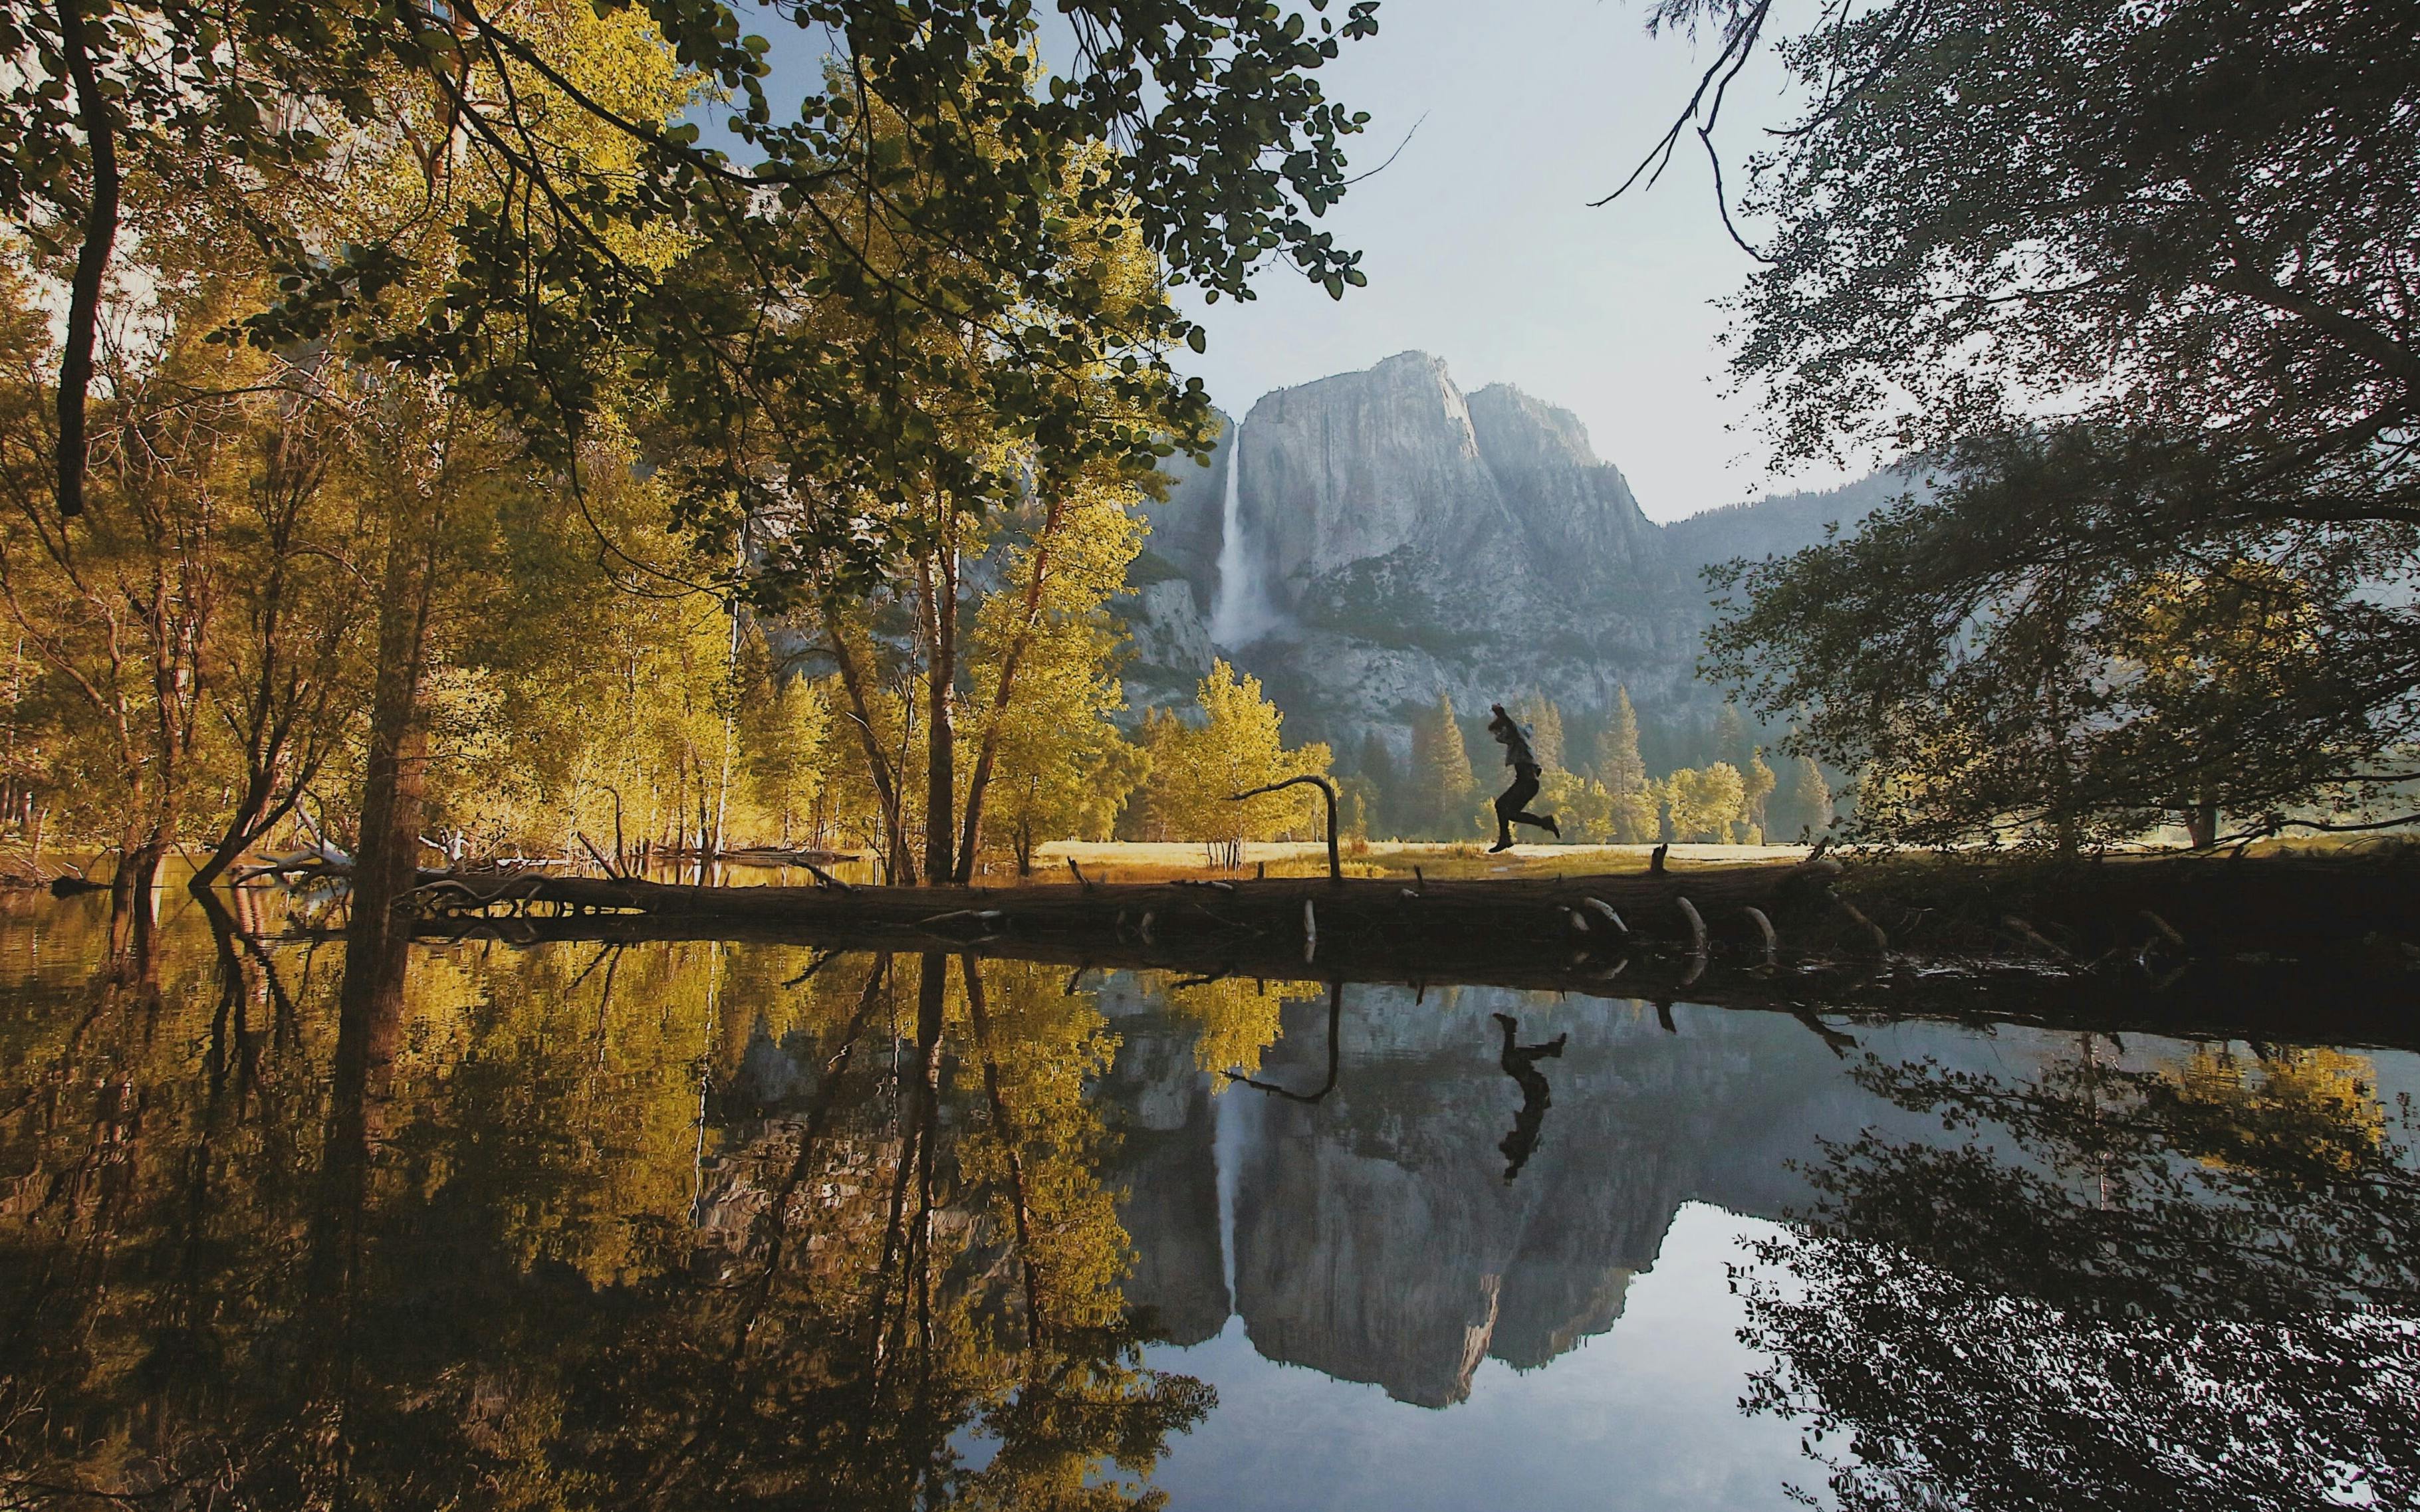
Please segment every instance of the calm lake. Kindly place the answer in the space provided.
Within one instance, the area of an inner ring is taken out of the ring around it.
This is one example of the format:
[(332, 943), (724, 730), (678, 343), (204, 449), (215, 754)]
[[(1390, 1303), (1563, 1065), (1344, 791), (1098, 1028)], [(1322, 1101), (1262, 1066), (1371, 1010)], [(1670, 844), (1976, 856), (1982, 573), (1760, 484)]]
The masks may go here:
[(827, 954), (801, 944), (417, 945), (396, 995), (348, 1002), (344, 949), (281, 913), (215, 918), (172, 890), (148, 938), (113, 937), (106, 899), (16, 898), (0, 907), (0, 1506), (1327, 1508), (2277, 1507), (2420, 1505), (2420, 1057), (2403, 1050), (2080, 1034), (1977, 1020), (1893, 1022), (1472, 988), (1176, 979), (948, 955)]

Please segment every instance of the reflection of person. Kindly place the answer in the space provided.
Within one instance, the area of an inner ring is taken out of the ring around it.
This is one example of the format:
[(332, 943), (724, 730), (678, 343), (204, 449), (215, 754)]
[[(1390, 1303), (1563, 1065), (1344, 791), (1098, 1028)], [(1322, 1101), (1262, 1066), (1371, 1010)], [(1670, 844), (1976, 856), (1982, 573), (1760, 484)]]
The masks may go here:
[(1521, 1088), (1524, 1102), (1515, 1117), (1513, 1128), (1497, 1148), (1508, 1159), (1505, 1180), (1512, 1181), (1535, 1148), (1551, 1098), (1547, 1080), (1535, 1067), (1539, 1058), (1560, 1057), (1569, 1035), (1559, 1033), (1553, 1041), (1528, 1047), (1516, 1044), (1517, 1019), (1499, 1012), (1492, 1015), (1502, 1031), (1501, 1069)]
[(1505, 851), (1513, 843), (1511, 825), (1517, 823), (1535, 826), (1559, 838), (1559, 825), (1553, 815), (1538, 815), (1528, 812), (1525, 805), (1540, 792), (1542, 771), (1529, 742), (1529, 732), (1515, 722), (1500, 703), (1492, 705), (1493, 717), (1487, 727), (1493, 738), (1506, 748), (1505, 764), (1514, 769), (1512, 784), (1494, 802), (1498, 823), (1498, 837), (1490, 854)]

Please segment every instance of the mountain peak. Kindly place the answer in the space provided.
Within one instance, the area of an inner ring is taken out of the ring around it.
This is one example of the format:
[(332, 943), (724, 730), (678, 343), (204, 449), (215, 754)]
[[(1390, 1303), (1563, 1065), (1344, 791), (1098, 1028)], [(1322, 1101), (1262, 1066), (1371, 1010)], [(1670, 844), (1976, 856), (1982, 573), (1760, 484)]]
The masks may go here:
[(1510, 384), (1498, 382), (1468, 394), (1466, 404), (1482, 453), (1498, 471), (1550, 466), (1593, 468), (1603, 464), (1593, 452), (1585, 425), (1574, 412), (1546, 403)]

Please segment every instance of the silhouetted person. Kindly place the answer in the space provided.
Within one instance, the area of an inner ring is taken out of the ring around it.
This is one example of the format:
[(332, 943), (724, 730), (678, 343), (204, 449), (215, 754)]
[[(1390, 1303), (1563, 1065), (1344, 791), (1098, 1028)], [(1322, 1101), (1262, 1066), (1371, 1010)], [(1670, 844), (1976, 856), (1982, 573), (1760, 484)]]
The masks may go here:
[(1524, 1102), (1514, 1119), (1513, 1127), (1497, 1148), (1509, 1159), (1504, 1180), (1512, 1181), (1536, 1147), (1544, 1115), (1552, 1102), (1546, 1078), (1535, 1067), (1537, 1059), (1561, 1057), (1568, 1036), (1560, 1033), (1553, 1041), (1527, 1047), (1516, 1045), (1517, 1019), (1501, 1013), (1492, 1014), (1503, 1032), (1500, 1066), (1521, 1087)]
[(1528, 813), (1525, 805), (1540, 792), (1542, 770), (1529, 743), (1529, 732), (1515, 722), (1500, 703), (1492, 705), (1493, 717), (1487, 728), (1493, 738), (1506, 748), (1505, 764), (1514, 769), (1514, 780), (1494, 804), (1498, 823), (1498, 837), (1489, 853), (1501, 853), (1513, 843), (1511, 825), (1517, 823), (1538, 827), (1559, 839), (1559, 828), (1554, 816)]

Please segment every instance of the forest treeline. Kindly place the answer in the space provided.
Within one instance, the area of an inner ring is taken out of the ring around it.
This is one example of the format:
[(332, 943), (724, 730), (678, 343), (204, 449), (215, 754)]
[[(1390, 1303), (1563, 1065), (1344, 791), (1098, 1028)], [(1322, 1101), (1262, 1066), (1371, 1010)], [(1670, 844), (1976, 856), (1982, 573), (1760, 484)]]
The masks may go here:
[[(1556, 815), (1566, 841), (1638, 844), (1670, 841), (1755, 844), (1793, 842), (1829, 831), (1836, 819), (1834, 784), (1811, 757), (1786, 754), (1756, 737), (1736, 704), (1724, 704), (1710, 728), (1680, 720), (1665, 731), (1645, 732), (1626, 688), (1618, 688), (1613, 703), (1597, 717), (1567, 713), (1550, 697), (1532, 694), (1507, 705), (1528, 731), (1544, 769), (1535, 810)], [(1494, 796), (1504, 784), (1501, 749), (1484, 731), (1485, 717), (1463, 718), (1447, 694), (1415, 714), (1406, 752), (1400, 758), (1380, 733), (1369, 732), (1356, 753), (1353, 774), (1340, 780), (1341, 828), (1359, 836), (1463, 841), (1495, 833)], [(1699, 760), (1653, 777), (1642, 751), (1642, 734), (1655, 735), (1652, 746)]]
[[(0, 117), (0, 598), (11, 634), (0, 800), (26, 830), (113, 849), (122, 889), (184, 849), (205, 887), (256, 847), (293, 838), (350, 865), (372, 913), (410, 886), (413, 863), (531, 848), (607, 856), (820, 835), (873, 850), (892, 881), (948, 881), (1058, 834), (1104, 834), (1135, 788), (1171, 824), (1211, 785), (1291, 774), (1273, 714), (1247, 713), (1263, 743), (1121, 734), (1109, 594), (1122, 581), (1164, 458), (1211, 444), (1209, 400), (1169, 359), (1203, 337), (1173, 303), (1180, 285), (1238, 299), (1273, 256), (1340, 294), (1362, 274), (1315, 218), (1341, 192), (1352, 116), (1321, 95), (1315, 70), (1375, 24), (1367, 0), (1321, 13), (1109, 5), (1075, 20), (1072, 56), (1046, 68), (1024, 0), (918, 9), (800, 1), (754, 18), (807, 29), (825, 61), (796, 118), (776, 118), (766, 44), (715, 0), (458, 6), (262, 4), (233, 15), (142, 2), (9, 14), (0, 31), (12, 68)], [(1212, 811), (1228, 830), (1292, 822), (1300, 797)]]
[[(348, 856), (381, 897), (430, 851), (726, 847), (735, 837), (845, 836), (898, 882), (959, 880), (1056, 834), (1308, 831), (1310, 803), (1218, 810), (1204, 783), (1315, 767), (1316, 748), (1205, 741), (1117, 717), (1109, 593), (1135, 549), (1134, 503), (1216, 440), (1208, 395), (1171, 359), (1206, 339), (1178, 300), (1240, 298), (1276, 262), (1342, 296), (1364, 275), (1319, 218), (1343, 193), (1357, 116), (1322, 94), (1319, 69), (1376, 24), (1373, 0), (1297, 8), (1107, 1), (1065, 13), (1064, 58), (1045, 60), (1028, 0), (778, 0), (760, 19), (806, 30), (825, 71), (776, 111), (768, 43), (720, 0), (443, 6), (264, 0), (225, 15), (170, 0), (76, 3), (0, 15), (0, 601), (9, 640), (0, 814), (118, 852), (134, 884), (183, 846), (206, 883), (287, 831)], [(2420, 520), (2420, 317), (2412, 305), (2420, 144), (2420, 29), (2395, 8), (1888, 1), (1778, 43), (1808, 102), (1724, 213), (1759, 252), (1731, 348), (1784, 467), (1870, 448), (1922, 458), (1940, 485), (1793, 557), (1733, 566), (1705, 666), (1784, 739), (1777, 754), (1728, 739), (1651, 783), (1591, 732), (1544, 798), (1607, 838), (1795, 834), (1826, 814), (1807, 775), (1855, 779), (1848, 834), (1890, 843), (2095, 846), (2180, 821), (2197, 842), (2407, 822), (2420, 714), (2412, 565)], [(1459, 834), (1472, 807), (1438, 711), (1415, 751), (1325, 753), (1357, 780), (1356, 825), (1378, 833)], [(1718, 39), (1699, 114), (1772, 29), (1772, 0), (1660, 0), (1650, 18)], [(1199, 733), (1248, 686), (1222, 671), (1183, 728)]]

